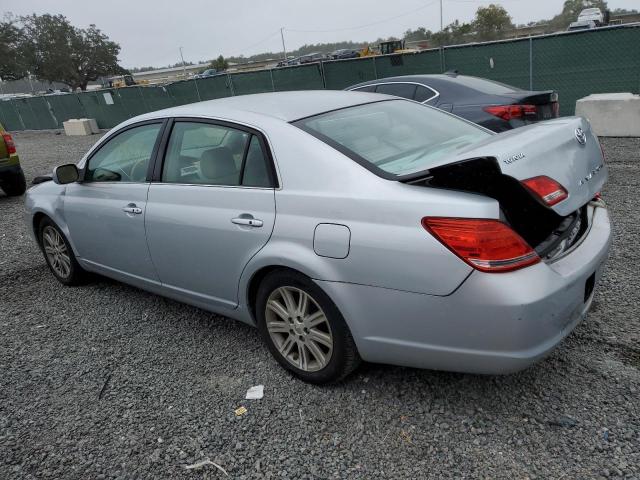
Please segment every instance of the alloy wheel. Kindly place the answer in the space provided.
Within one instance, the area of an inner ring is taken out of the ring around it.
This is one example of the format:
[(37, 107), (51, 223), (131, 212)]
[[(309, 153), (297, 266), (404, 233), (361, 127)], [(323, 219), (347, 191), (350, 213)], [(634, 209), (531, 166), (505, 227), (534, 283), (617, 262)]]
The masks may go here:
[(42, 238), (44, 251), (49, 264), (54, 272), (60, 277), (64, 279), (68, 278), (71, 272), (71, 259), (65, 242), (58, 230), (51, 226), (46, 226), (43, 230)]
[(333, 350), (333, 335), (327, 317), (316, 301), (307, 293), (301, 289), (289, 286), (284, 286), (276, 289), (270, 294), (267, 300), (265, 310), (265, 317), (267, 330), (278, 351), (289, 363), (303, 371), (310, 372), (321, 370), (329, 363)]

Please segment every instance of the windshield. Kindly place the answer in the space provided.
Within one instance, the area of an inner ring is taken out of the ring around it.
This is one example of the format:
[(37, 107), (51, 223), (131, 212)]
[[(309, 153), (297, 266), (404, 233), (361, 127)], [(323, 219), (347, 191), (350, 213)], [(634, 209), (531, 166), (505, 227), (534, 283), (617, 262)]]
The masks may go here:
[(426, 170), (439, 163), (440, 159), (493, 135), (479, 127), (433, 108), (405, 100), (392, 100), (372, 103), (347, 108), (299, 120), (294, 124), (361, 163), (365, 162), (389, 174), (400, 176)]

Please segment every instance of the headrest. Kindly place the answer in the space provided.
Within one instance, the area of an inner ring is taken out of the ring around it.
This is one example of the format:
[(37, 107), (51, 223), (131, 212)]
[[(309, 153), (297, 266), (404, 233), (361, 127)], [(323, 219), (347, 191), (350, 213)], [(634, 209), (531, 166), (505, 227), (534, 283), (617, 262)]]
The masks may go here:
[(205, 151), (201, 154), (200, 165), (201, 174), (207, 179), (212, 180), (222, 177), (230, 176), (239, 173), (231, 150), (227, 147), (217, 147)]

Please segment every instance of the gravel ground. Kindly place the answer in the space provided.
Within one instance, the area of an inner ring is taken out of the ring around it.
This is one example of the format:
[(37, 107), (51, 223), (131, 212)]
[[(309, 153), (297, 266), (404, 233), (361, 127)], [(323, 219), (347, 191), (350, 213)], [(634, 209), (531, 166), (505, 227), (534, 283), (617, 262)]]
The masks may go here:
[[(22, 199), (0, 198), (0, 281), (2, 288), (0, 311), (0, 478), (227, 478), (212, 465), (189, 471), (184, 466), (208, 458), (226, 470), (230, 478), (556, 478), (640, 477), (640, 359), (639, 258), (632, 250), (639, 242), (640, 139), (608, 139), (604, 142), (611, 178), (604, 193), (615, 224), (614, 249), (589, 318), (549, 358), (524, 372), (504, 377), (456, 374), (366, 364), (340, 386), (316, 387), (294, 380), (275, 363), (252, 328), (103, 278), (82, 288), (65, 288), (55, 281), (22, 224)], [(75, 161), (98, 137), (70, 138), (48, 132), (25, 132), (14, 135), (28, 180), (60, 163)], [(266, 396), (260, 401), (244, 401), (246, 389), (264, 383)], [(234, 408), (245, 405), (249, 413), (236, 418)]]

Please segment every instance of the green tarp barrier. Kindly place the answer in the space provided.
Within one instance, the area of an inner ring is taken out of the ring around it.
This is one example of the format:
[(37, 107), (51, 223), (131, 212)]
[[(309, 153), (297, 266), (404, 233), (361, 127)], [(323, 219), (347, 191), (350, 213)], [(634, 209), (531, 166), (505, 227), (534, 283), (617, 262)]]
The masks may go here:
[(226, 75), (217, 75), (219, 76), (210, 77), (196, 80), (196, 84), (202, 101), (231, 96), (232, 94), (229, 77)]
[(271, 70), (273, 78), (275, 92), (276, 91), (305, 90), (320, 89), (324, 88), (321, 65), (319, 64), (306, 65), (280, 68)]
[(19, 130), (23, 130), (25, 127), (15, 107), (15, 101), (0, 101), (0, 120), (6, 130), (14, 131)]
[(270, 92), (274, 90), (271, 74), (269, 70), (264, 70), (255, 72), (239, 73), (229, 75), (232, 83), (234, 95), (240, 95), (257, 93)]
[(63, 128), (63, 122), (69, 119), (86, 118), (88, 117), (77, 95), (70, 95), (51, 95), (45, 97), (51, 108), (57, 121), (57, 128)]
[(377, 78), (374, 57), (367, 57), (358, 59), (327, 62), (323, 63), (323, 69), (325, 77), (325, 87), (328, 89), (343, 89), (351, 85)]

